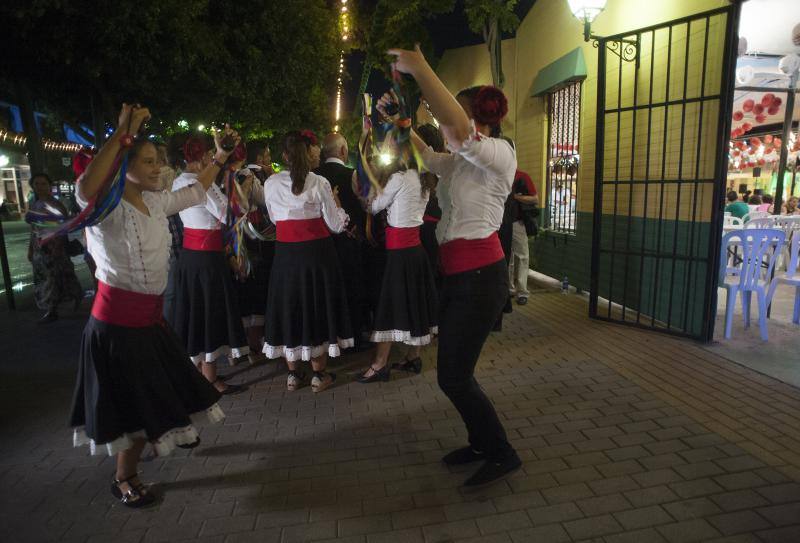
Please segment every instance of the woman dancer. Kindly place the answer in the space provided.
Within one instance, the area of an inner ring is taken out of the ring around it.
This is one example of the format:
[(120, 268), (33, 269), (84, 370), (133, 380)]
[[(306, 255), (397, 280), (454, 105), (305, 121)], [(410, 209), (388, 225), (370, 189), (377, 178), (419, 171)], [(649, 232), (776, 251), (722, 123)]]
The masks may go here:
[[(439, 386), (457, 408), (468, 430), (469, 445), (445, 455), (443, 462), (452, 465), (481, 461), (485, 462), (463, 485), (470, 489), (497, 481), (519, 468), (521, 463), (508, 438), (492, 404), (475, 379), (474, 372), (482, 348), (507, 298), (508, 288), (507, 267), (497, 234), (502, 218), (505, 200), (510, 192), (516, 167), (516, 154), (508, 142), (498, 138), (500, 122), (507, 112), (507, 102), (501, 90), (491, 87), (481, 87), (462, 91), (457, 100), (448, 92), (417, 47), (413, 51), (397, 49), (388, 52), (396, 57), (394, 68), (414, 77), (438, 122), (452, 154), (440, 154), (429, 149), (420, 138), (412, 136), (427, 169), (440, 176), (438, 188), (443, 215), (437, 231), (443, 279), (439, 325), (438, 366)], [(384, 110), (391, 98), (385, 95), (378, 106)]]
[(270, 277), (266, 317), (264, 353), (270, 358), (285, 357), (289, 371), (286, 387), (292, 392), (302, 386), (305, 377), (298, 369), (299, 361), (310, 361), (314, 373), (311, 382), (313, 392), (320, 392), (331, 386), (336, 376), (326, 371), (328, 356), (339, 356), (341, 348), (353, 347), (353, 336), (338, 258), (329, 231), (342, 233), (349, 219), (336, 200), (327, 180), (311, 172), (314, 157), (310, 153), (317, 145), (314, 133), (293, 131), (284, 136), (283, 159), (291, 167), (271, 177), (258, 200), (267, 207), (269, 215), (276, 225), (277, 244)]
[[(58, 236), (43, 244), (38, 243), (42, 233), (40, 226), (32, 225), (28, 251), (28, 259), (32, 265), (34, 285), (34, 297), (37, 307), (46, 311), (44, 315), (38, 322), (42, 324), (53, 322), (58, 319), (58, 305), (65, 300), (73, 300), (74, 309), (77, 310), (83, 297), (83, 290), (75, 273), (74, 266), (68, 253), (68, 236)], [(47, 174), (41, 173), (32, 176), (30, 184), (34, 191), (35, 200), (29, 209), (34, 212), (50, 212), (55, 211), (65, 217), (68, 215), (67, 208), (52, 195), (52, 182)]]
[(171, 329), (163, 324), (161, 313), (162, 293), (166, 287), (170, 239), (166, 217), (205, 200), (205, 193), (228, 154), (218, 145), (213, 163), (199, 171), (194, 185), (172, 193), (161, 192), (156, 148), (146, 140), (134, 142), (132, 136), (149, 117), (148, 109), (123, 104), (117, 129), (78, 182), (76, 193), (79, 204), (84, 207), (99, 193), (121, 147), (129, 147), (127, 175), (122, 201), (102, 222), (86, 229), (89, 248), (97, 264), (98, 291), (83, 334), (79, 368), (71, 415), (75, 446), (88, 443), (92, 454), (105, 453), (118, 456), (110, 492), (125, 505), (136, 508), (153, 503), (156, 497), (138, 478), (137, 467), (143, 447), (149, 441), (158, 455), (167, 455), (175, 446), (190, 448), (200, 443), (195, 423), (200, 420), (219, 421), (225, 416), (217, 404), (220, 394), (194, 368), (188, 356)]
[[(246, 387), (226, 383), (217, 377), (216, 360), (227, 355), (236, 359), (250, 353), (241, 317), (237, 295), (225, 253), (221, 226), (227, 219), (228, 199), (215, 183), (207, 192), (205, 201), (179, 212), (183, 226), (183, 245), (178, 258), (175, 279), (175, 299), (169, 320), (194, 362), (209, 381), (223, 394), (241, 393)], [(204, 138), (192, 137), (187, 140), (183, 148), (186, 164), (184, 171), (173, 183), (173, 192), (196, 183), (198, 174), (212, 163), (212, 156)]]
[(420, 229), (430, 194), (436, 179), (434, 175), (424, 176), (424, 184), (412, 158), (408, 169), (398, 171), (389, 175), (382, 191), (378, 194), (372, 194), (367, 206), (369, 213), (376, 214), (387, 208), (386, 248), (387, 257), (370, 340), (377, 344), (373, 363), (356, 379), (363, 384), (390, 380), (388, 360), (392, 342), (401, 342), (410, 346), (403, 363), (394, 366), (399, 369), (416, 373), (421, 373), (421, 347), (428, 344), (437, 332), (437, 301), (436, 288), (427, 255), (420, 241)]

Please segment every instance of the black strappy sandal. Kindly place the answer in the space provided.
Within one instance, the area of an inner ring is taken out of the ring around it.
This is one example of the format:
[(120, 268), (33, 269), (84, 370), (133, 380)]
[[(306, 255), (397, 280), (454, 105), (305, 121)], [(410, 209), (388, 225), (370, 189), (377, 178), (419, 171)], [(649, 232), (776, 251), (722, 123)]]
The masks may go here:
[(407, 372), (416, 374), (420, 374), (422, 369), (422, 362), (421, 358), (417, 357), (412, 360), (404, 359), (403, 363), (393, 363), (391, 367), (393, 369)]
[[(127, 507), (134, 508), (142, 508), (154, 504), (157, 500), (156, 496), (151, 492), (145, 488), (141, 482), (137, 485), (130, 482), (139, 475), (136, 472), (134, 475), (120, 480), (113, 478), (111, 486), (111, 492), (114, 497)], [(130, 488), (124, 492), (118, 486), (123, 483), (127, 483)]]

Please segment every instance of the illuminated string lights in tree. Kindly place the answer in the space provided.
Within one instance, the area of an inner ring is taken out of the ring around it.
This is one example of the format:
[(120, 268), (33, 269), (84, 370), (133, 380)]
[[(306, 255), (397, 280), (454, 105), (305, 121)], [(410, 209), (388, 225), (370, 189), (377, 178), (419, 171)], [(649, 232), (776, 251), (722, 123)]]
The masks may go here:
[[(85, 147), (84, 145), (66, 142), (59, 142), (47, 139), (42, 139), (42, 146), (44, 150), (62, 152), (76, 152)], [(25, 135), (8, 131), (4, 129), (0, 129), (0, 143), (8, 143), (22, 147), (26, 146), (27, 138)]]
[(342, 45), (339, 62), (337, 80), (337, 87), (334, 131), (339, 132), (339, 123), (341, 116), (341, 112), (343, 88), (345, 44), (349, 40), (351, 31), (349, 14), (347, 4), (348, 0), (340, 0), (340, 7), (339, 24), (341, 33)]

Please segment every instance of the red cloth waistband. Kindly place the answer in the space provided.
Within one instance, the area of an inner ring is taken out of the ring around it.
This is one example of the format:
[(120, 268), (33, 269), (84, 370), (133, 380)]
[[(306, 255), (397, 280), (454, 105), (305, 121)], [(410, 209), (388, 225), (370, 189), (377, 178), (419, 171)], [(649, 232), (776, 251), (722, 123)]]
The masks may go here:
[(484, 267), (504, 259), (504, 253), (498, 236), (496, 232), (486, 238), (470, 240), (464, 239), (455, 239), (439, 246), (439, 252), (442, 271), (443, 275), (451, 275)]
[(329, 237), (330, 233), (323, 219), (319, 218), (299, 220), (291, 220), (277, 221), (276, 226), (276, 239), (280, 242), (301, 242), (319, 239)]
[(427, 215), (427, 214), (423, 216), (423, 221), (426, 222), (432, 222), (437, 223), (440, 221), (440, 217), (438, 217), (431, 215)]
[(102, 282), (98, 282), (97, 290), (92, 308), (91, 315), (98, 320), (110, 324), (127, 327), (146, 327), (163, 322), (163, 296), (140, 293), (112, 287)]
[(183, 233), (183, 247), (187, 249), (201, 251), (223, 251), (223, 246), (222, 230), (218, 229), (213, 230), (207, 229), (202, 229), (184, 228)]
[(385, 230), (385, 237), (386, 241), (385, 245), (388, 250), (408, 248), (417, 246), (421, 244), (420, 237), (420, 227), (395, 227), (387, 226)]

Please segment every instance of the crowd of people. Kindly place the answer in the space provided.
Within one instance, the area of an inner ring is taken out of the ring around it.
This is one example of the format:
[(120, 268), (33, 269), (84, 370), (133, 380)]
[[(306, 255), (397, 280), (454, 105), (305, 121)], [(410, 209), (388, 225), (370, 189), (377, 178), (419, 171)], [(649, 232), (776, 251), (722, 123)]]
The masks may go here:
[[(90, 162), (76, 184), (76, 198), (81, 209), (91, 209), (102, 196), (123, 156), (124, 190), (118, 205), (84, 230), (97, 284), (91, 315), (84, 329), (70, 422), (76, 445), (88, 444), (93, 454), (117, 455), (110, 492), (126, 506), (137, 508), (154, 503), (158, 497), (138, 476), (138, 462), (148, 442), (157, 456), (200, 445), (197, 423), (223, 420), (219, 398), (246, 390), (217, 374), (217, 361), (261, 363), (266, 359), (285, 359), (289, 392), (308, 385), (317, 394), (333, 386), (337, 376), (328, 369), (328, 359), (349, 351), (372, 349), (371, 362), (355, 380), (365, 384), (389, 380), (392, 369), (417, 374), (422, 370), (421, 350), (436, 337), (437, 383), (459, 413), (467, 429), (468, 443), (442, 457), (446, 465), (482, 463), (463, 485), (474, 488), (496, 482), (522, 465), (489, 398), (475, 379), (475, 370), (483, 345), (514, 293), (520, 305), (527, 300), (527, 219), (537, 197), (531, 180), (517, 170), (514, 143), (501, 137), (500, 124), (509, 109), (504, 94), (495, 87), (481, 86), (450, 94), (418, 50), (391, 50), (395, 69), (414, 78), (439, 125), (414, 126), (396, 110), (397, 95), (388, 92), (376, 104), (382, 120), (400, 131), (396, 156), (409, 158), (378, 166), (377, 157), (361, 157), (374, 167), (375, 181), (366, 189), (359, 172), (347, 166), (349, 146), (340, 133), (327, 134), (320, 143), (311, 131), (292, 130), (283, 137), (280, 161), (285, 167), (276, 173), (267, 146), (246, 144), (230, 126), (215, 132), (212, 138), (189, 134), (163, 148), (137, 136), (151, 115), (146, 106), (123, 104), (116, 131)], [(511, 291), (507, 261), (509, 240), (520, 251)], [(405, 348), (401, 362), (388, 363), (394, 342)], [(60, 285), (59, 299), (72, 296), (71, 285)], [(50, 203), (42, 179), (42, 206)], [(32, 241), (33, 251), (49, 247)]]
[[(775, 210), (774, 203), (774, 197), (769, 194), (756, 194), (749, 191), (741, 194), (741, 195), (734, 190), (727, 191), (725, 212), (736, 218), (745, 219), (754, 211), (773, 214)], [(790, 196), (781, 205), (780, 215), (800, 215), (797, 196)]]

